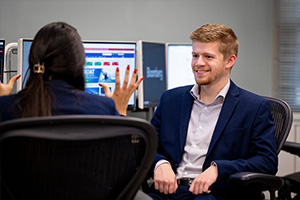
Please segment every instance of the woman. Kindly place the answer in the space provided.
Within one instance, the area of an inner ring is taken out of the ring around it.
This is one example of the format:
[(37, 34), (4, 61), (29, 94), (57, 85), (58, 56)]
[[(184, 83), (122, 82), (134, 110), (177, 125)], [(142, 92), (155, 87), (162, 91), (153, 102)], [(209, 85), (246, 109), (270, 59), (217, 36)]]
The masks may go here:
[(124, 83), (120, 88), (119, 73), (118, 67), (116, 71), (116, 87), (115, 91), (112, 95), (106, 85), (101, 85), (104, 89), (107, 96), (111, 98), (85, 93), (85, 82), (83, 68), (85, 64), (85, 54), (81, 39), (75, 28), (63, 22), (55, 22), (47, 25), (39, 30), (34, 39), (30, 50), (29, 59), (29, 76), (24, 89), (18, 94), (0, 97), (0, 121), (26, 117), (35, 117), (56, 115), (79, 114), (118, 115), (126, 115), (127, 104), (131, 95), (141, 82), (142, 78), (135, 82), (136, 76), (136, 69), (134, 72), (129, 86), (127, 87), (129, 72), (127, 68)]

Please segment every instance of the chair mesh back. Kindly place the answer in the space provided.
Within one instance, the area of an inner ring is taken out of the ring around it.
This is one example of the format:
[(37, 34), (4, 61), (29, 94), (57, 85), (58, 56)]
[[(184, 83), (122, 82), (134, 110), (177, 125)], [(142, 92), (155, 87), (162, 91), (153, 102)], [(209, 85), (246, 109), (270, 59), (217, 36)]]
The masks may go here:
[(29, 138), (10, 138), (1, 145), (1, 152), (3, 153), (1, 169), (3, 171), (2, 178), (7, 186), (15, 196), (16, 199), (22, 199), (25, 197), (31, 197), (34, 199), (57, 199), (59, 195), (59, 199), (116, 199), (118, 195), (128, 183), (135, 173), (141, 162), (145, 145), (141, 142), (132, 145), (130, 136), (123, 136), (121, 137), (91, 141), (71, 142)]
[[(145, 138), (136, 135), (136, 131), (131, 134), (129, 133), (96, 139), (72, 140), (18, 136), (8, 137), (2, 140), (0, 148), (2, 185), (11, 193), (14, 199), (73, 199), (89, 200), (98, 199), (112, 200), (118, 199), (120, 194), (128, 185), (136, 174), (138, 169), (143, 168), (142, 164), (145, 157), (146, 148), (148, 148)], [(121, 127), (115, 129), (122, 132)]]
[(287, 138), (291, 128), (292, 122), (292, 112), (290, 106), (284, 101), (280, 99), (269, 97), (264, 97), (270, 101), (271, 112), (275, 127), (275, 134), (277, 146), (278, 151), (277, 152), (278, 154), (281, 149), (283, 145)]

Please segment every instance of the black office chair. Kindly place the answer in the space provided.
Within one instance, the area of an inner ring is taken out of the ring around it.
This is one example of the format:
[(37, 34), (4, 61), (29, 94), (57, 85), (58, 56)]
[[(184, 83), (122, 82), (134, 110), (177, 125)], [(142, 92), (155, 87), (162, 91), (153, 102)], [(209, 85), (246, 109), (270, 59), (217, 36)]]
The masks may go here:
[(26, 118), (5, 122), (0, 125), (0, 152), (1, 174), (1, 196), (9, 197), (13, 199), (52, 199), (92, 200), (97, 199), (125, 200), (133, 199), (146, 175), (153, 161), (157, 146), (157, 137), (155, 129), (147, 122), (141, 119), (126, 117), (79, 115), (59, 116), (35, 118)]
[[(278, 191), (278, 200), (300, 200), (300, 172), (294, 172), (296, 173), (292, 173), (283, 177), (284, 182), (284, 186)], [(293, 142), (289, 142), (287, 141), (283, 146), (282, 150), (290, 153), (294, 155), (296, 155), (300, 157), (300, 143)]]
[[(271, 200), (275, 200), (275, 192), (283, 186), (283, 180), (281, 177), (270, 175), (260, 173), (244, 172), (240, 172), (242, 173), (237, 173), (230, 176), (230, 182), (237, 185), (242, 186), (245, 188), (250, 188), (254, 190), (250, 191), (252, 190), (248, 191), (253, 194), (257, 190), (260, 196), (256, 199), (264, 199), (263, 191), (269, 191)], [(264, 97), (270, 101), (271, 111), (274, 122), (275, 128), (275, 132), (277, 147), (277, 153), (279, 153), (283, 146), (287, 138), (291, 128), (293, 117), (291, 109), (289, 105), (284, 101), (280, 99), (271, 97)]]

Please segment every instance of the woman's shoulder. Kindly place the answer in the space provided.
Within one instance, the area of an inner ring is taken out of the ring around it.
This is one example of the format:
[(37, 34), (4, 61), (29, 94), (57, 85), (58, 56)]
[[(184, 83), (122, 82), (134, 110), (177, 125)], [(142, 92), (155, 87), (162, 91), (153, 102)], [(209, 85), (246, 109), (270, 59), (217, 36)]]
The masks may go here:
[(6, 120), (13, 119), (17, 116), (14, 115), (17, 113), (18, 106), (17, 104), (18, 94), (14, 94), (14, 95), (1, 96), (0, 99), (0, 121), (4, 121)]
[(0, 96), (0, 100), (1, 104), (0, 102), (0, 107), (4, 107), (12, 105), (12, 102), (16, 101), (18, 98), (18, 94), (11, 94), (13, 95)]

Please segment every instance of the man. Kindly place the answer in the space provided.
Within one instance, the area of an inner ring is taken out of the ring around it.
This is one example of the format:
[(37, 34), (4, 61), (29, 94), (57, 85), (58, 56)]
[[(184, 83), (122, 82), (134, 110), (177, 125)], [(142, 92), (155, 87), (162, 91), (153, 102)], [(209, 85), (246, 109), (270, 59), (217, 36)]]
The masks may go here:
[(190, 34), (193, 46), (192, 59), (192, 69), (195, 77), (196, 85), (181, 87), (166, 92), (162, 95), (160, 103), (151, 121), (158, 131), (159, 137), (159, 143), (158, 152), (153, 165), (154, 177), (154, 189), (149, 195), (154, 199), (231, 199), (235, 199), (235, 193), (241, 193), (241, 190), (230, 190), (228, 179), (231, 174), (244, 171), (259, 172), (273, 174), (277, 172), (278, 159), (274, 131), (269, 102), (263, 98), (238, 87), (230, 80), (230, 73), (238, 55), (238, 39), (232, 30), (224, 25), (210, 24), (201, 27)]

